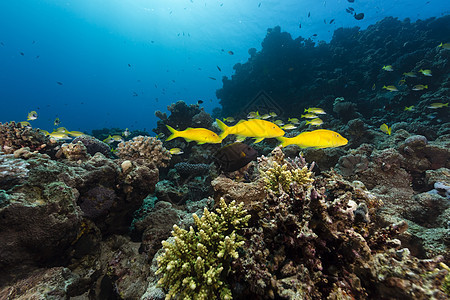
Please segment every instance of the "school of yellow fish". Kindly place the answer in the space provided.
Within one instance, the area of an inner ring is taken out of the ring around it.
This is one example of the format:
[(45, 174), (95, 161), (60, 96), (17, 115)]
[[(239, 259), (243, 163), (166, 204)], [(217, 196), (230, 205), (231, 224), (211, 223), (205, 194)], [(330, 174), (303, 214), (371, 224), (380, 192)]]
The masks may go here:
[[(399, 85), (406, 85), (406, 78), (416, 78), (418, 77), (416, 73), (412, 71), (408, 72), (404, 72), (401, 74), (405, 77), (399, 81)], [(448, 107), (448, 102), (446, 103), (435, 102), (428, 105), (427, 108), (432, 109), (437, 109), (445, 107)], [(384, 123), (380, 126), (380, 130), (386, 134), (391, 135), (391, 127)], [(428, 89), (428, 85), (418, 84), (412, 87), (412, 91), (420, 91)], [(394, 85), (385, 85), (381, 88), (388, 91), (393, 92), (397, 92), (400, 90)], [(427, 77), (432, 77), (432, 71), (429, 69), (421, 69), (417, 72)], [(390, 72), (394, 72), (394, 69), (392, 65), (385, 65), (380, 69)], [(450, 49), (450, 43), (440, 43), (439, 47), (448, 50)], [(410, 106), (405, 106), (404, 111), (414, 111), (414, 105)], [(375, 90), (376, 86), (374, 83), (372, 90)]]

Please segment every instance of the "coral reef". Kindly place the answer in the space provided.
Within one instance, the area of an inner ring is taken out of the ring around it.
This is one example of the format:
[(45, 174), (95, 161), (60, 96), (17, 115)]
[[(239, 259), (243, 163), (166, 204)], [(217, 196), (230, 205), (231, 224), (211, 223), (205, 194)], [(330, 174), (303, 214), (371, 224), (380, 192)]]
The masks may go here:
[(55, 156), (58, 158), (63, 154), (68, 160), (75, 161), (83, 161), (87, 160), (90, 156), (88, 152), (86, 147), (82, 141), (78, 141), (75, 143), (66, 143), (62, 145), (61, 144), (61, 149), (57, 152)]
[(43, 153), (50, 151), (56, 143), (55, 141), (51, 141), (49, 137), (45, 136), (39, 129), (34, 129), (30, 127), (22, 127), (21, 124), (16, 124), (14, 121), (9, 123), (0, 124), (0, 151), (1, 151), (7, 154), (10, 154), (19, 149), (24, 147), (28, 147), (32, 151), (38, 151)]
[(232, 299), (231, 291), (222, 278), (229, 273), (230, 262), (240, 256), (236, 250), (244, 244), (239, 233), (247, 224), (250, 217), (243, 208), (243, 204), (237, 206), (234, 201), (227, 205), (222, 198), (216, 211), (211, 213), (205, 208), (203, 216), (199, 218), (196, 214), (193, 215), (196, 228), (190, 227), (189, 231), (180, 228), (175, 224), (172, 233), (174, 238), (172, 242), (168, 241), (163, 242), (164, 252), (158, 259), (159, 268), (156, 274), (163, 274), (159, 282), (168, 292), (165, 299), (175, 299), (179, 297), (201, 299)]
[[(313, 106), (322, 108), (329, 113), (334, 112), (342, 124), (357, 118), (365, 118), (367, 123), (378, 126), (385, 122), (408, 121), (409, 125), (406, 130), (432, 138), (430, 125), (438, 126), (440, 122), (448, 122), (448, 110), (435, 110), (433, 117), (423, 113), (431, 102), (446, 102), (450, 77), (446, 71), (449, 63), (448, 51), (437, 46), (450, 34), (449, 26), (450, 16), (411, 22), (408, 18), (402, 21), (388, 17), (363, 30), (358, 27), (336, 29), (330, 43), (316, 42), (312, 39), (300, 37), (293, 39), (289, 33), (283, 32), (279, 26), (268, 29), (260, 51), (250, 50), (248, 61), (234, 65), (235, 73), (230, 77), (222, 77), (223, 87), (215, 91), (222, 107), (222, 116), (242, 116), (249, 105), (249, 99), (254, 99), (263, 90), (274, 100), (285, 117), (299, 116), (305, 107)], [(416, 72), (424, 68), (433, 70), (433, 77), (419, 76), (406, 78), (398, 92), (391, 93), (383, 89), (383, 85), (396, 84), (404, 72)], [(411, 89), (418, 84), (427, 85), (430, 89), (418, 92)], [(382, 66), (390, 63), (395, 71), (387, 72), (382, 70)], [(415, 106), (414, 111), (404, 111), (404, 106)], [(421, 123), (420, 127), (411, 123)]]
[(102, 153), (104, 156), (109, 157), (111, 153), (111, 149), (110, 149), (109, 145), (93, 137), (86, 135), (81, 135), (83, 136), (76, 137), (72, 142), (72, 144), (77, 144), (79, 141), (83, 143), (86, 148), (87, 153), (91, 155), (95, 155), (98, 152)]
[(135, 160), (140, 159), (152, 162), (159, 167), (165, 167), (170, 159), (172, 155), (162, 145), (161, 141), (154, 137), (142, 136), (138, 136), (129, 141), (125, 142), (121, 142), (118, 146), (117, 151), (117, 155), (122, 159)]
[[(238, 258), (232, 263), (236, 270), (230, 281), (231, 290), (236, 299), (270, 299), (277, 298), (300, 299), (345, 298), (402, 298), (406, 299), (435, 297), (444, 300), (445, 294), (439, 290), (447, 271), (436, 269), (443, 257), (437, 257), (431, 260), (420, 260), (410, 255), (408, 250), (401, 247), (401, 243), (395, 237), (403, 233), (408, 226), (405, 222), (383, 228), (378, 227), (374, 221), (376, 211), (381, 204), (372, 194), (366, 191), (361, 183), (350, 183), (334, 172), (325, 172), (312, 183), (291, 185), (289, 189), (280, 189), (278, 196), (270, 190), (265, 198), (245, 203), (249, 213), (253, 216), (244, 232), (245, 244)], [(277, 148), (273, 156), (261, 160), (262, 167), (266, 169), (271, 166), (292, 163), (282, 159)], [(237, 188), (242, 183), (229, 183), (229, 189)], [(299, 168), (303, 168), (301, 163), (297, 163)]]

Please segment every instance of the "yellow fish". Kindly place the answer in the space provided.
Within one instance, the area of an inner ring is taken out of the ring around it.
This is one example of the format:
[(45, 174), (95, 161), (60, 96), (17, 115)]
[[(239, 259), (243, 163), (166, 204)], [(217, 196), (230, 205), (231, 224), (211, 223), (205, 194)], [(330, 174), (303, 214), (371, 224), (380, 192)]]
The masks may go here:
[(374, 83), (372, 87), (372, 91), (374, 91), (376, 88), (376, 84)]
[(418, 76), (413, 72), (405, 72), (402, 74), (408, 77), (409, 77), (413, 78)]
[(450, 103), (431, 103), (428, 107), (428, 108), (435, 109), (439, 108), (448, 107), (448, 104)]
[(315, 118), (315, 119), (310, 120), (312, 121), (306, 121), (306, 125), (310, 124), (311, 125), (315, 126), (319, 126), (323, 124), (323, 120), (319, 118)]
[(385, 86), (384, 84), (383, 89), (386, 89), (392, 92), (393, 91), (398, 91), (398, 89), (393, 85)]
[(296, 128), (298, 127), (293, 124), (287, 124), (281, 127), (281, 128), (285, 130), (291, 130)]
[(345, 145), (348, 143), (348, 140), (340, 135), (339, 133), (329, 130), (324, 129), (321, 129), (308, 132), (303, 132), (296, 136), (292, 138), (284, 137), (280, 137), (276, 138), (282, 143), (280, 145), (284, 147), (288, 145), (297, 145), (302, 148), (306, 148), (310, 147), (317, 148), (326, 148), (337, 147)]
[(447, 43), (443, 44), (442, 41), (438, 47), (443, 47), (441, 48), (446, 49), (450, 50), (450, 43)]
[(184, 153), (182, 149), (178, 148), (173, 148), (169, 150), (170, 154), (175, 155), (180, 155)]
[(388, 125), (384, 123), (380, 126), (380, 130), (385, 133), (389, 135), (391, 135), (391, 127), (388, 127)]
[(420, 85), (415, 85), (412, 89), (412, 90), (417, 91), (423, 90), (424, 89), (428, 89), (428, 85), (422, 85), (418, 84)]
[(232, 117), (226, 117), (228, 118), (223, 118), (223, 121), (226, 122), (230, 123), (235, 122), (235, 119)]
[(83, 135), (87, 135), (85, 133), (78, 131), (68, 131), (67, 134), (71, 135), (69, 136), (78, 137)]
[(28, 113), (27, 117), (27, 121), (32, 120), (36, 120), (38, 116), (37, 112), (35, 111), (30, 111), (32, 112)]
[(223, 131), (220, 136), (221, 140), (230, 134), (234, 134), (240, 136), (255, 138), (255, 144), (261, 141), (265, 138), (270, 138), (282, 136), (284, 135), (284, 131), (277, 125), (271, 122), (264, 120), (256, 119), (248, 120), (246, 121), (242, 120), (233, 126), (229, 127), (218, 119), (215, 119), (220, 129)]
[(265, 115), (261, 115), (260, 118), (264, 120), (271, 118), (272, 117), (268, 114), (263, 114)]
[(59, 126), (60, 122), (60, 119), (58, 118), (57, 117), (54, 121), (54, 126)]
[(253, 112), (249, 112), (247, 116), (247, 118), (252, 119), (259, 119), (260, 117), (259, 112), (257, 111), (255, 112), (251, 111)]
[(47, 135), (51, 135), (50, 134), (48, 131), (41, 129), (39, 129), (40, 132), (47, 136)]
[(268, 114), (272, 117), (277, 117), (277, 114), (275, 112), (271, 112)]
[[(199, 144), (212, 143), (221, 143), (222, 139), (217, 134), (210, 130), (203, 128), (188, 128), (182, 131), (178, 131), (166, 124), (166, 126), (172, 134), (165, 140), (168, 141), (179, 137), (183, 138), (188, 142), (195, 141)], [(219, 122), (223, 123), (219, 119)]]
[(401, 81), (400, 79), (398, 84), (400, 85), (404, 85), (406, 82), (406, 80), (405, 79), (401, 79)]
[(53, 132), (68, 133), (67, 129), (64, 127), (60, 127), (58, 128)]
[(310, 107), (312, 108), (305, 109), (304, 112), (306, 112), (316, 114), (326, 114), (326, 113), (322, 108)]
[(421, 70), (418, 71), (423, 74), (425, 76), (432, 76), (432, 74), (431, 70), (427, 69), (423, 70), (422, 68)]
[(390, 71), (390, 72), (395, 70), (393, 69), (392, 65), (386, 65), (381, 68), (386, 71)]
[(413, 111), (414, 110), (414, 106), (412, 106), (406, 107), (405, 105), (404, 111)]
[(57, 140), (66, 139), (71, 139), (67, 134), (62, 132), (55, 131), (51, 133), (50, 132), (49, 136)]
[(301, 119), (302, 118), (312, 119), (317, 118), (317, 115), (313, 114), (305, 114), (301, 115)]
[(21, 127), (31, 127), (31, 124), (30, 123), (26, 121), (23, 121), (18, 123), (21, 124)]
[(278, 120), (274, 121), (275, 124), (279, 126), (283, 126), (284, 124), (285, 123), (281, 120)]
[(288, 122), (290, 122), (294, 124), (299, 124), (300, 122), (298, 118), (288, 118)]

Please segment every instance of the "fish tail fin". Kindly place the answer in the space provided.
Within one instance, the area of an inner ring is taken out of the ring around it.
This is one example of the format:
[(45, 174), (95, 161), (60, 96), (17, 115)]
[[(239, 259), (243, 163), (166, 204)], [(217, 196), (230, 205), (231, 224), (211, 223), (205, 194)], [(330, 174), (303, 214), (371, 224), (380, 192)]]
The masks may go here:
[(168, 125), (166, 125), (166, 126), (171, 133), (173, 133), (165, 140), (168, 141), (169, 141), (173, 139), (178, 137), (178, 135), (179, 131), (175, 130), (175, 129)]
[(222, 130), (222, 132), (219, 136), (222, 141), (228, 134), (228, 129), (229, 127), (224, 123), (218, 119), (216, 119), (216, 122), (220, 130)]
[(285, 147), (287, 144), (287, 138), (283, 137), (277, 137), (275, 138), (281, 142), (278, 146), (280, 146)]
[(446, 103), (442, 106), (448, 107), (449, 105), (448, 101), (447, 103)]

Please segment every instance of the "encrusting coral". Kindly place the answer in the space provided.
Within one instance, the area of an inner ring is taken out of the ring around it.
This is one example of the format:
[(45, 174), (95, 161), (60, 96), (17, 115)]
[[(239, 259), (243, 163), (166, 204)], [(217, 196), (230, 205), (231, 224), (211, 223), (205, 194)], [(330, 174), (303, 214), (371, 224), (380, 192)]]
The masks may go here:
[(156, 166), (161, 167), (166, 167), (169, 160), (170, 160), (171, 156), (170, 152), (162, 146), (162, 142), (158, 139), (154, 137), (142, 136), (138, 136), (127, 142), (121, 142), (118, 146), (117, 150), (117, 154), (121, 159), (130, 160), (144, 159), (153, 162)]
[(229, 273), (232, 260), (240, 257), (236, 249), (245, 244), (239, 232), (246, 226), (251, 216), (247, 214), (243, 203), (238, 205), (233, 201), (227, 205), (222, 197), (216, 212), (210, 212), (205, 208), (202, 218), (193, 213), (196, 230), (191, 225), (189, 232), (174, 225), (172, 233), (174, 242), (165, 241), (162, 243), (165, 251), (158, 259), (159, 268), (156, 274), (164, 274), (158, 283), (169, 291), (165, 299), (232, 299), (231, 291), (224, 279)]

